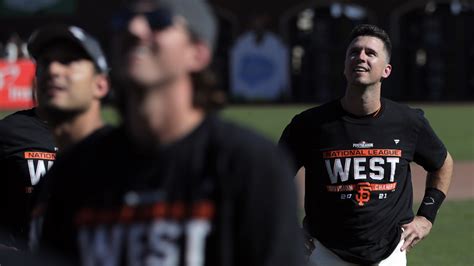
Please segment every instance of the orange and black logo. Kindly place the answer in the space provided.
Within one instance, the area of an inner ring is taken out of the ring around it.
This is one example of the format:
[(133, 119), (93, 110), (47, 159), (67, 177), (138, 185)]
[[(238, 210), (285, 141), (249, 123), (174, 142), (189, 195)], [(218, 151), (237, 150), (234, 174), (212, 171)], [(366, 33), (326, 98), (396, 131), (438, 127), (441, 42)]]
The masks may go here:
[(358, 183), (357, 186), (357, 193), (359, 193), (355, 195), (355, 198), (358, 203), (359, 206), (362, 206), (370, 200), (370, 195), (371, 189), (372, 191), (371, 184), (368, 182), (364, 182), (362, 183)]

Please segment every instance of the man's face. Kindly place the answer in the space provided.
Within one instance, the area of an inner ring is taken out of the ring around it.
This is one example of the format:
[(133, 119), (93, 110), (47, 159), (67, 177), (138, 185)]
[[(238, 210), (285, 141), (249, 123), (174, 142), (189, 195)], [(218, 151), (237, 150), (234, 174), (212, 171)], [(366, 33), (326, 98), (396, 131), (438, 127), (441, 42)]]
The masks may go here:
[(43, 52), (37, 59), (37, 71), (36, 75), (38, 104), (52, 115), (56, 112), (80, 112), (86, 110), (90, 105), (94, 97), (93, 89), (96, 84), (97, 74), (93, 63), (87, 57), (84, 51), (72, 44), (59, 42), (44, 48)]
[(135, 139), (147, 143), (151, 140), (155, 139), (172, 124), (177, 110), (184, 106), (192, 105), (192, 88), (190, 74), (196, 70), (196, 52), (199, 45), (193, 41), (183, 18), (175, 17), (171, 19), (168, 26), (153, 29), (146, 15), (138, 13), (132, 17), (128, 24), (128, 32), (135, 41), (128, 42), (129, 46), (125, 48), (123, 64), (117, 67), (125, 68), (120, 71), (135, 85), (126, 88), (128, 110), (126, 110), (126, 121)]
[(349, 85), (360, 86), (368, 86), (380, 83), (383, 78), (387, 78), (390, 74), (391, 70), (391, 66), (388, 62), (388, 58), (387, 53), (384, 47), (384, 43), (378, 38), (370, 36), (359, 36), (352, 41), (347, 50), (346, 54), (344, 74)]
[(133, 81), (145, 87), (158, 87), (163, 83), (169, 82), (180, 78), (189, 74), (193, 58), (193, 54), (194, 44), (191, 39), (184, 20), (185, 19), (173, 18), (172, 24), (159, 30), (151, 28), (146, 16), (142, 15), (137, 15), (130, 20), (128, 26), (128, 30), (136, 39), (132, 46), (128, 48), (126, 54), (126, 73)]

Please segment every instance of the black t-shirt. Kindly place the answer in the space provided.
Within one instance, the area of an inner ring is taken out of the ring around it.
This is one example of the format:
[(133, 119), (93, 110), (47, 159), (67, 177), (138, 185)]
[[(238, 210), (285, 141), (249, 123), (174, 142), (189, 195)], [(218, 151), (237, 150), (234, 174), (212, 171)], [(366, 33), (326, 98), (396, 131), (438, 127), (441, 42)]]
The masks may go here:
[(414, 216), (412, 210), (413, 193), (409, 163), (413, 161), (421, 165), (428, 171), (438, 170), (442, 165), (447, 155), (446, 148), (435, 134), (420, 110), (413, 109), (386, 99), (382, 99), (382, 109), (376, 117), (355, 117), (343, 110), (339, 100), (307, 110), (294, 117), (281, 136), (280, 145), (288, 149), (293, 158), (297, 168), (304, 166), (306, 171), (305, 188), (305, 226), (314, 237), (345, 260), (356, 263), (375, 263), (389, 256), (400, 240), (401, 225), (411, 222)]
[(7, 243), (2, 243), (7, 245), (22, 249), (26, 248), (25, 240), (27, 240), (31, 208), (38, 194), (38, 190), (43, 182), (42, 178), (54, 162), (56, 153), (53, 137), (46, 123), (40, 120), (34, 109), (17, 112), (6, 117), (0, 121), (0, 225), (9, 235)]
[[(61, 152), (57, 154), (58, 156), (53, 166), (49, 170), (44, 177), (44, 181), (39, 192), (32, 211), (31, 216), (30, 230), (28, 238), (28, 246), (31, 251), (37, 251), (42, 228), (43, 217), (50, 197), (51, 189), (55, 180), (55, 169), (60, 168), (63, 174), (58, 178), (68, 178), (69, 174), (66, 174), (65, 170), (76, 171), (76, 169), (82, 167), (81, 164), (73, 165), (72, 161), (68, 162), (70, 156), (72, 160), (77, 160), (77, 156), (81, 156), (83, 154), (82, 149), (84, 147), (93, 147), (98, 144), (100, 140), (112, 132), (115, 127), (108, 125), (106, 125), (96, 130), (78, 142), (61, 149)], [(66, 161), (66, 165), (63, 168), (63, 161)]]
[(85, 265), (102, 265), (106, 261), (112, 265), (142, 265), (149, 263), (160, 265), (192, 265), (225, 266), (238, 265), (255, 266), (268, 265), (279, 266), (300, 265), (301, 239), (297, 225), (295, 192), (290, 170), (282, 156), (271, 143), (247, 131), (209, 115), (194, 131), (174, 144), (164, 147), (156, 154), (139, 152), (123, 128), (115, 130), (92, 145), (84, 145), (66, 160), (62, 157), (49, 174), (54, 178), (51, 189), (51, 197), (45, 214), (41, 245), (51, 247), (66, 256)]

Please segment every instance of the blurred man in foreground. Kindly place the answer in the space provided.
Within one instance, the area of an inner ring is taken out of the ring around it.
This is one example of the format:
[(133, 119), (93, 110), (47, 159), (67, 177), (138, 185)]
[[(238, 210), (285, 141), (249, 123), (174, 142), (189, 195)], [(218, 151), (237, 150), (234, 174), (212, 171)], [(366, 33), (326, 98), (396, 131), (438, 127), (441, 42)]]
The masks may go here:
[(66, 165), (57, 172), (58, 176), (68, 175), (68, 182), (54, 182), (50, 204), (46, 212), (42, 245), (51, 247), (64, 255), (85, 265), (228, 265), (270, 265), (277, 266), (300, 265), (302, 243), (297, 227), (295, 191), (289, 168), (272, 143), (246, 130), (221, 120), (211, 112), (217, 103), (211, 87), (212, 80), (208, 67), (211, 61), (216, 29), (215, 18), (206, 2), (201, 0), (166, 0), (160, 1), (136, 1), (132, 7), (118, 17), (115, 25), (123, 30), (116, 66), (120, 103), (124, 124), (95, 145), (83, 146), (81, 156), (69, 158), (70, 164), (79, 164), (83, 167), (71, 174)]

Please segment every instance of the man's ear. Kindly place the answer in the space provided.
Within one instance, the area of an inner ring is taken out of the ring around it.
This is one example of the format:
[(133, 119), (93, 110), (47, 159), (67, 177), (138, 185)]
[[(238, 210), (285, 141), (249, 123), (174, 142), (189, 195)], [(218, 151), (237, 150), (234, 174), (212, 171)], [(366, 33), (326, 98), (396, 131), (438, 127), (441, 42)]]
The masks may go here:
[(191, 72), (199, 72), (206, 68), (210, 63), (212, 58), (212, 54), (211, 50), (205, 42), (199, 41), (195, 43), (194, 42), (194, 46), (192, 58), (193, 59), (190, 68)]
[(391, 73), (392, 67), (390, 64), (387, 64), (382, 74), (382, 78), (388, 78)]
[(94, 91), (94, 95), (99, 99), (101, 99), (105, 97), (109, 92), (110, 88), (110, 84), (108, 78), (105, 74), (98, 74), (96, 77), (95, 83), (96, 85)]

